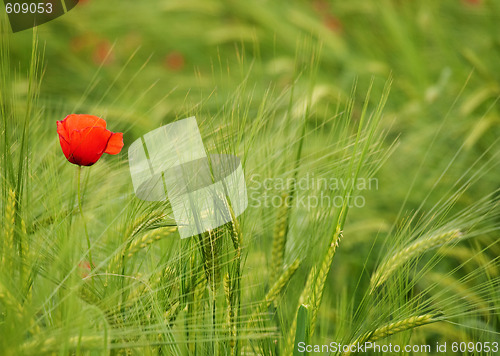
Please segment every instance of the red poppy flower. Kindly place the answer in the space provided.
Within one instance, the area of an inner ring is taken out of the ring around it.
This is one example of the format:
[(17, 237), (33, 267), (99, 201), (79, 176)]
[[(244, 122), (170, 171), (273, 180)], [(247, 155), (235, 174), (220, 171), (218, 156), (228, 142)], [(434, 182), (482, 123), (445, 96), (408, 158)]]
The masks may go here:
[(183, 54), (179, 52), (175, 51), (169, 53), (165, 58), (164, 64), (166, 68), (171, 70), (174, 71), (179, 71), (183, 69), (185, 64), (185, 59)]
[(99, 160), (103, 153), (106, 153), (114, 155), (119, 153), (123, 146), (123, 133), (114, 133), (106, 129), (106, 121), (98, 117), (90, 115), (81, 115), (73, 114), (68, 116), (63, 121), (57, 121), (57, 132), (59, 137), (62, 150), (68, 161), (74, 164), (82, 166), (91, 166)]
[(105, 66), (110, 65), (114, 62), (115, 58), (112, 45), (108, 40), (102, 40), (97, 43), (92, 56), (93, 60), (96, 65), (101, 65)]
[(83, 261), (78, 264), (78, 265), (80, 272), (81, 277), (84, 278), (88, 277), (89, 275), (89, 274), (95, 266), (93, 264), (91, 265), (89, 261)]

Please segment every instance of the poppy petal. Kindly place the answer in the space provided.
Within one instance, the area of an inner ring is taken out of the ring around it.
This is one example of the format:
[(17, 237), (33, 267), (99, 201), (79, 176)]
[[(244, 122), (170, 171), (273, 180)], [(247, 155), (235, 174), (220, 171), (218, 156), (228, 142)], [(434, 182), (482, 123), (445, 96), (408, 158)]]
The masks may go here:
[(113, 155), (117, 154), (120, 152), (124, 145), (123, 140), (123, 133), (112, 133), (112, 134), (109, 140), (106, 148), (104, 152), (105, 153)]
[(87, 128), (98, 127), (106, 129), (106, 121), (96, 116), (83, 114), (71, 114), (66, 117), (63, 122), (68, 133), (74, 130), (81, 130)]
[(84, 166), (90, 166), (97, 162), (104, 152), (104, 151), (111, 136), (111, 132), (101, 127), (88, 127), (81, 130), (76, 130), (71, 132), (71, 140), (70, 142), (71, 150), (68, 160), (72, 163)]
[(69, 143), (64, 137), (64, 136), (60, 134), (59, 137), (60, 144), (64, 155), (69, 161), (69, 159), (71, 155), (71, 147)]
[(61, 137), (68, 142), (70, 138), (70, 136), (65, 126), (64, 121), (57, 121), (57, 132), (61, 139)]

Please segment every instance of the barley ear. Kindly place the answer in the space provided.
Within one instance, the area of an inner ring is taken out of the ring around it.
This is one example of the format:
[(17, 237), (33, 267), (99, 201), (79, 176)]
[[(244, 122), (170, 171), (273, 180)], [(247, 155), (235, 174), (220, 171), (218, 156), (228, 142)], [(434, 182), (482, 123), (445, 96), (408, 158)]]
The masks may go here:
[[(439, 321), (438, 316), (440, 314), (424, 314), (426, 315), (414, 316), (410, 317), (399, 321), (390, 323), (374, 330), (374, 331), (366, 333), (351, 343), (351, 346), (362, 344), (379, 340), (398, 333), (415, 328), (420, 326), (430, 324)], [(350, 351), (343, 353), (343, 355), (351, 355)], [(355, 349), (355, 347), (351, 347), (347, 350)]]
[(318, 275), (316, 279), (315, 284), (314, 290), (311, 296), (311, 303), (312, 307), (311, 314), (310, 336), (314, 335), (314, 331), (318, 313), (323, 295), (328, 274), (331, 268), (336, 251), (343, 236), (339, 228), (337, 228), (336, 232), (328, 249), (324, 259), (318, 272)]
[(220, 279), (220, 273), (221, 269), (220, 260), (223, 238), (222, 237), (223, 232), (221, 227), (220, 227), (202, 234), (202, 256), (205, 272), (209, 286), (214, 294), (218, 288)]
[(14, 234), (15, 230), (15, 217), (16, 199), (16, 195), (13, 190), (9, 189), (8, 198), (5, 209), (4, 232), (3, 246), (2, 251), (1, 262), (5, 270), (12, 270), (14, 261), (15, 249), (15, 238)]
[(251, 323), (255, 321), (259, 318), (260, 314), (264, 313), (270, 306), (279, 296), (282, 292), (287, 284), (291, 279), (299, 267), (300, 265), (300, 260), (297, 259), (291, 264), (274, 284), (270, 290), (269, 290), (260, 306), (257, 308), (250, 319)]
[(156, 229), (146, 234), (141, 238), (133, 240), (127, 249), (125, 255), (129, 258), (133, 257), (137, 253), (153, 244), (153, 243), (171, 235), (177, 230), (177, 227), (166, 227), (164, 228)]
[[(283, 265), (286, 246), (287, 237), (288, 229), (288, 219), (290, 208), (286, 203), (284, 203), (278, 210), (275, 227), (273, 234), (273, 238), (271, 270), (271, 278), (270, 276), (271, 283), (276, 281), (281, 274), (283, 269)], [(289, 194), (285, 192), (282, 196), (282, 202), (288, 201)]]
[[(333, 261), (336, 251), (343, 236), (339, 226), (338, 225), (329, 246), (329, 247), (321, 264), (319, 270), (311, 269), (304, 289), (299, 299), (299, 303), (310, 305), (311, 309), (310, 325), (309, 328), (310, 338), (313, 335), (317, 314), (321, 301), (327, 277)], [(294, 319), (288, 333), (285, 348), (285, 354), (291, 354), (294, 346), (294, 336), (296, 332), (297, 324), (296, 319)]]
[[(159, 228), (146, 233), (141, 237), (133, 239), (123, 248), (116, 253), (111, 259), (108, 264), (107, 271), (116, 271), (120, 269), (123, 264), (123, 260), (126, 258), (130, 258), (142, 250), (153, 244), (153, 243), (171, 235), (177, 230), (177, 226), (169, 226), (167, 227)], [(132, 237), (135, 235), (131, 235)]]
[[(29, 341), (22, 345), (21, 349), (25, 355), (38, 355), (48, 353), (52, 354), (61, 348), (61, 342), (60, 337), (54, 336), (52, 337), (39, 338), (33, 341)], [(88, 336), (76, 335), (78, 336), (73, 336), (66, 339), (66, 345), (70, 350), (74, 351), (82, 349), (85, 350), (101, 350), (103, 346), (109, 342), (104, 335), (92, 336)], [(107, 348), (110, 345), (106, 345)]]
[(413, 258), (417, 257), (430, 250), (440, 246), (451, 244), (458, 241), (464, 237), (461, 231), (457, 229), (443, 232), (437, 232), (428, 236), (424, 236), (404, 247), (394, 252), (386, 261), (382, 263), (373, 275), (371, 279), (371, 292), (384, 283), (393, 273), (397, 269)]
[(23, 309), (21, 305), (18, 301), (11, 293), (2, 283), (0, 279), (0, 303), (4, 305), (8, 313), (9, 312), (13, 312), (16, 316), (17, 318), (22, 319), (23, 317)]

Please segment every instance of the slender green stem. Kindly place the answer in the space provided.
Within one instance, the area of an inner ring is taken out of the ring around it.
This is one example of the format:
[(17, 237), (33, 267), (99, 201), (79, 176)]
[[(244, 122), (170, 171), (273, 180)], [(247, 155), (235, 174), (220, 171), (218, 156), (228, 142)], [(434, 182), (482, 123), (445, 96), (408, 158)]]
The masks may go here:
[(87, 241), (89, 260), (90, 269), (92, 272), (93, 266), (92, 256), (91, 249), (91, 244), (85, 219), (82, 208), (81, 189), (81, 176), (82, 166), (78, 166), (78, 181), (77, 185), (78, 199), (78, 204), (81, 217), (82, 221), (83, 221), (85, 233)]

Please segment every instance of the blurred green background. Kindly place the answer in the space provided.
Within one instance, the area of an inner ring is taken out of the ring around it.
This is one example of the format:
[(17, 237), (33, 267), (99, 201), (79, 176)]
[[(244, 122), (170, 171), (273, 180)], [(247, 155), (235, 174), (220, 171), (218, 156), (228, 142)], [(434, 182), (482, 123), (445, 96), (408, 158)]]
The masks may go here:
[[(87, 0), (61, 18), (38, 28), (40, 45), (45, 51), (44, 74), (41, 99), (45, 110), (91, 112), (119, 122), (120, 129), (133, 133), (125, 138), (130, 142), (146, 130), (184, 116), (201, 103), (208, 116), (218, 112), (225, 101), (246, 78), (253, 98), (250, 109), (255, 116), (261, 101), (270, 90), (277, 95), (293, 83), (309, 88), (311, 80), (308, 69), (312, 56), (316, 56), (317, 67), (312, 90), (315, 104), (314, 117), (329, 118), (338, 106), (343, 107), (350, 96), (353, 83), (357, 81), (357, 107), (361, 105), (371, 78), (375, 78), (375, 93), (379, 92), (391, 72), (394, 80), (384, 120), (390, 140), (400, 136), (402, 144), (398, 169), (390, 168), (394, 181), (408, 176), (433, 133), (443, 124), (447, 128), (440, 133), (441, 146), (433, 149), (436, 165), (463, 145), (467, 151), (482, 152), (498, 136), (498, 106), (496, 102), (500, 89), (498, 67), (500, 47), (500, 2), (483, 0), (407, 1), (237, 1), (193, 0), (174, 1), (98, 1)], [(12, 35), (11, 55), (15, 66), (27, 66), (32, 35), (30, 30)]]
[[(358, 107), (362, 102), (370, 79), (375, 78), (375, 92), (380, 92), (385, 80), (392, 74), (394, 81), (384, 123), (390, 139), (400, 137), (402, 146), (392, 161), (387, 184), (406, 192), (408, 186), (397, 184), (409, 176), (439, 126), (447, 128), (440, 132), (439, 146), (432, 149), (434, 159), (423, 169), (435, 169), (462, 146), (472, 154), (480, 153), (498, 137), (498, 113), (500, 41), (500, 2), (492, 0), (396, 1), (239, 1), (235, 0), (101, 1), (87, 0), (64, 16), (39, 28), (40, 45), (45, 51), (44, 75), (41, 99), (46, 109), (58, 112), (91, 112), (119, 122), (119, 129), (132, 133), (125, 138), (129, 143), (147, 130), (184, 116), (201, 103), (208, 116), (218, 112), (226, 100), (246, 78), (253, 98), (250, 109), (255, 117), (261, 101), (268, 92), (279, 93), (294, 83), (307, 87), (311, 81), (307, 71), (312, 56), (317, 55), (317, 70), (313, 91), (315, 106), (314, 114), (318, 119), (330, 117), (338, 106), (343, 107), (350, 96), (353, 83), (357, 81)], [(28, 65), (32, 35), (30, 30), (12, 35), (12, 56), (16, 66)]]
[[(449, 0), (439, 1), (299, 1), (179, 0), (157, 1), (98, 1), (87, 0), (64, 16), (39, 28), (40, 47), (44, 48), (45, 60), (41, 99), (46, 111), (54, 110), (54, 121), (71, 112), (84, 112), (102, 116), (112, 122), (114, 130), (125, 132), (126, 145), (151, 129), (201, 110), (203, 114), (197, 119), (204, 121), (225, 110), (228, 101), (240, 86), (250, 119), (258, 121), (262, 102), (272, 102), (293, 85), (304, 92), (310, 92), (314, 106), (308, 119), (310, 130), (328, 121), (344, 108), (356, 85), (354, 118), (358, 117), (370, 82), (374, 79), (373, 102), (375, 106), (387, 78), (392, 75), (394, 81), (381, 125), (387, 136), (385, 149), (397, 142), (397, 149), (379, 172), (379, 191), (367, 192), (367, 208), (351, 212), (354, 222), (363, 219), (364, 226), (373, 217), (372, 230), (396, 223), (400, 206), (408, 213), (422, 205), (429, 210), (474, 163), (486, 161), (493, 153), (485, 152), (499, 136), (500, 52), (500, 1)], [(500, 180), (498, 169), (494, 169), (460, 199), (465, 207), (484, 194), (498, 188)], [(31, 31), (12, 35), (12, 56), (16, 63), (27, 63), (31, 49)], [(286, 100), (276, 110), (286, 110)], [(297, 115), (297, 131), (302, 126)], [(456, 161), (446, 172), (451, 159)]]

